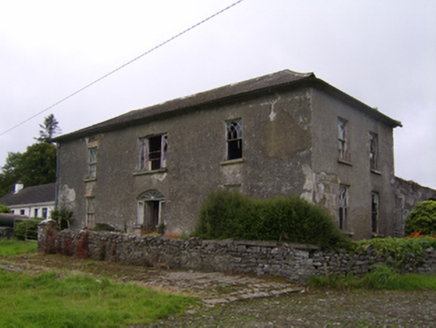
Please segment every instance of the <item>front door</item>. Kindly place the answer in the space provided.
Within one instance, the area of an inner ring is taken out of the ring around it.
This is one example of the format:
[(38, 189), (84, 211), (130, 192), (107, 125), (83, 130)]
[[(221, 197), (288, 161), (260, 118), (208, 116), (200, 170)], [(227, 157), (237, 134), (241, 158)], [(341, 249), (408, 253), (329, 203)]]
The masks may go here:
[(156, 231), (159, 223), (159, 214), (160, 202), (158, 201), (146, 201), (145, 203), (144, 210), (145, 226), (145, 230), (149, 232), (152, 231)]

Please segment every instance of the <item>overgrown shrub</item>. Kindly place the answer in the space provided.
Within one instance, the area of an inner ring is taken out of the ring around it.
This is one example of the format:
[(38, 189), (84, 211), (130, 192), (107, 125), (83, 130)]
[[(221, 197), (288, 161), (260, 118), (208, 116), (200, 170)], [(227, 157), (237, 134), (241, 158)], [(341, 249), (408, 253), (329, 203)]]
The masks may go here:
[(436, 249), (436, 238), (426, 236), (415, 238), (395, 238), (391, 237), (357, 241), (353, 243), (354, 247), (354, 252), (358, 253), (365, 252), (370, 245), (370, 249), (376, 253), (376, 255), (381, 255), (392, 258), (396, 267), (400, 267), (405, 262), (407, 254), (414, 254), (419, 256), (423, 254), (424, 250), (432, 247)]
[(71, 225), (71, 222), (74, 220), (73, 215), (73, 211), (70, 210), (64, 207), (60, 207), (62, 208), (57, 208), (51, 211), (51, 218), (56, 221), (57, 221), (62, 231), (64, 229), (69, 229)]
[(406, 226), (405, 231), (407, 235), (409, 235), (416, 231), (426, 235), (431, 235), (436, 234), (436, 201), (429, 201), (431, 200), (417, 203), (409, 214), (406, 219)]
[(42, 221), (44, 219), (39, 218), (35, 218), (31, 220), (33, 221), (25, 221), (19, 222), (15, 224), (14, 232), (14, 236), (18, 239), (22, 240), (27, 239), (37, 239), (37, 227), (38, 223)]
[(200, 210), (198, 223), (192, 235), (204, 239), (221, 239), (230, 238), (240, 240), (272, 240), (319, 245), (324, 248), (337, 247), (347, 247), (351, 241), (342, 233), (329, 215), (321, 209), (298, 197), (280, 197), (268, 200), (254, 200), (235, 192), (220, 190), (209, 195), (202, 205)]

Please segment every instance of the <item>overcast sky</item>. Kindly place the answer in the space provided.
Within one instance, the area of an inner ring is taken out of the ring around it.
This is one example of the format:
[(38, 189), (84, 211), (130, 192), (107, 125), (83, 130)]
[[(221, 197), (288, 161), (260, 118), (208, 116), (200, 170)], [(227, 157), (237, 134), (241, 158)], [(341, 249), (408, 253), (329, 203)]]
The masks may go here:
[[(403, 1), (399, 0), (328, 0), (246, 0), (46, 112), (0, 137), (0, 167), (4, 164), (8, 152), (24, 152), (38, 137), (39, 126), (47, 115), (54, 113), (64, 133), (72, 132), (132, 110), (285, 69), (301, 72), (313, 72), (320, 78), (370, 106), (403, 123), (404, 127), (394, 129), (396, 175), (407, 180), (413, 180), (425, 186), (436, 188), (436, 1), (424, 0)], [(159, 44), (235, 2), (231, 0), (91, 1), (0, 0), (0, 134)]]

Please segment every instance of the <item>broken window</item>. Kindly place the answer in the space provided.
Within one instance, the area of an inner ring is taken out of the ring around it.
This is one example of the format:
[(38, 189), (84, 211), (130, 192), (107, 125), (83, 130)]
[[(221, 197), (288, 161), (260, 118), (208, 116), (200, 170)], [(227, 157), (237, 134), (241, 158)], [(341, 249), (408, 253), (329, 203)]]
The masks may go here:
[(347, 121), (339, 117), (338, 122), (338, 142), (339, 160), (347, 161), (349, 160), (348, 151), (348, 144)]
[(340, 185), (339, 188), (339, 228), (343, 230), (348, 230), (348, 187), (344, 185)]
[(88, 149), (89, 153), (89, 167), (88, 178), (93, 179), (97, 178), (96, 177), (97, 163), (97, 147)]
[(375, 133), (370, 132), (369, 134), (370, 140), (370, 169), (372, 170), (376, 170), (378, 167), (378, 135)]
[(227, 160), (239, 159), (242, 158), (242, 119), (238, 119), (226, 122), (227, 141)]
[(168, 144), (167, 139), (167, 134), (161, 134), (163, 135), (158, 135), (140, 139), (141, 144), (140, 147), (140, 171), (145, 171), (158, 170), (166, 167), (167, 151)]
[(373, 233), (378, 233), (379, 212), (380, 198), (378, 193), (374, 192), (372, 192), (371, 199), (371, 228)]
[(95, 223), (95, 197), (86, 197), (86, 226), (89, 228), (93, 228)]
[(139, 198), (138, 203), (138, 225), (141, 225), (143, 231), (147, 231), (149, 232), (156, 231), (158, 226), (160, 222), (161, 209), (165, 196), (156, 190), (152, 190), (145, 193)]

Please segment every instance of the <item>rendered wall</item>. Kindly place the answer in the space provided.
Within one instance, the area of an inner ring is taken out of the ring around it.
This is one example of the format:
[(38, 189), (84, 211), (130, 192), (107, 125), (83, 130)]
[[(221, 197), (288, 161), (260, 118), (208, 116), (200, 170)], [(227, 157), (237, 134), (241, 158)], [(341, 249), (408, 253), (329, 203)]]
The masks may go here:
[[(61, 143), (59, 148), (58, 203), (71, 209), (77, 219), (73, 228), (83, 228), (86, 215), (85, 197), (95, 196), (95, 223), (104, 222), (112, 225), (117, 229), (132, 232), (137, 219), (137, 200), (147, 190), (157, 190), (165, 196), (161, 211), (161, 221), (166, 224), (167, 232), (192, 231), (196, 223), (200, 204), (209, 193), (219, 188), (237, 186), (243, 194), (258, 198), (267, 198), (279, 195), (299, 195), (303, 193), (307, 176), (311, 176), (311, 154), (312, 144), (310, 132), (310, 96), (305, 89), (277, 94), (269, 94), (225, 104), (211, 106), (159, 119), (150, 120), (142, 124), (111, 132), (104, 132), (87, 138)], [(139, 138), (161, 133), (168, 133), (168, 155), (166, 171), (161, 172), (139, 172)], [(226, 161), (226, 121), (241, 118), (243, 123), (243, 160)], [(94, 181), (87, 178), (88, 147), (98, 145), (97, 166), (97, 177)]]
[[(312, 98), (313, 110), (313, 123), (312, 128), (314, 149), (313, 150), (313, 167), (314, 173), (312, 197), (315, 203), (327, 208), (334, 217), (338, 217), (338, 203), (339, 185), (343, 184), (349, 187), (349, 215), (350, 231), (355, 239), (371, 238), (371, 192), (377, 192), (380, 196), (379, 234), (386, 236), (392, 236), (394, 232), (393, 221), (394, 200), (391, 182), (394, 176), (393, 142), (392, 129), (358, 110), (326, 94), (314, 89)], [(338, 117), (347, 121), (349, 161), (338, 161)], [(377, 133), (379, 142), (379, 154), (377, 171), (371, 171), (369, 157), (369, 132)]]

